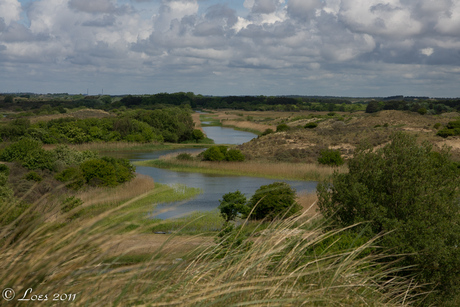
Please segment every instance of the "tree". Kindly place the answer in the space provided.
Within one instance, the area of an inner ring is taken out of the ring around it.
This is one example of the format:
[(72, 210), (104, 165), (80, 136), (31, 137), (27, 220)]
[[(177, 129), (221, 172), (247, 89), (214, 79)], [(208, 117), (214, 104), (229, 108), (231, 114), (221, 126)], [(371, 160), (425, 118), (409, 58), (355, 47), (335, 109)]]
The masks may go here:
[(372, 102), (369, 102), (366, 108), (365, 112), (368, 113), (373, 113), (377, 112), (381, 110), (381, 107), (379, 103), (375, 101), (370, 101)]
[(324, 150), (320, 152), (320, 156), (317, 161), (321, 164), (332, 166), (339, 166), (344, 164), (343, 158), (341, 156), (340, 152), (336, 150)]
[(219, 208), (221, 215), (227, 223), (235, 220), (238, 215), (244, 211), (244, 208), (247, 201), (246, 197), (238, 190), (230, 193), (223, 195), (222, 200), (219, 200), (220, 204), (218, 208)]
[[(440, 153), (432, 151), (432, 147), (427, 143), (418, 146), (415, 137), (401, 133), (391, 136), (391, 143), (376, 151), (369, 144), (358, 147), (349, 163), (349, 172), (344, 174), (334, 173), (330, 182), (323, 182), (317, 186), (319, 208), (324, 217), (333, 220), (340, 227), (363, 223), (353, 229), (372, 237), (381, 233), (385, 233), (379, 244), (391, 249), (391, 253), (407, 254), (400, 266), (415, 266), (417, 281), (421, 284), (431, 284), (439, 292), (433, 292), (432, 299), (438, 293), (437, 299), (448, 299), (448, 295), (460, 297), (460, 208), (459, 200), (460, 172), (451, 160), (447, 149), (443, 149)], [(437, 305), (445, 305), (439, 301), (429, 301)]]
[(297, 203), (295, 190), (291, 188), (289, 184), (282, 182), (276, 182), (271, 184), (262, 186), (259, 188), (251, 198), (247, 205), (246, 213), (249, 214), (253, 210), (250, 218), (258, 220), (263, 219), (272, 220), (276, 218), (281, 218), (288, 217), (300, 211), (301, 207)]

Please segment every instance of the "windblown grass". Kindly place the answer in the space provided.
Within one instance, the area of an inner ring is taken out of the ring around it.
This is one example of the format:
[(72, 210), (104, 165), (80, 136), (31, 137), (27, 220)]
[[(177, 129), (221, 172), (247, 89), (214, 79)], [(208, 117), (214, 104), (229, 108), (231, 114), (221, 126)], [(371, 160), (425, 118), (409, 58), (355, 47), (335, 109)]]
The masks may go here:
[(318, 164), (296, 163), (286, 163), (280, 162), (276, 163), (252, 161), (238, 162), (225, 162), (195, 161), (183, 161), (172, 158), (168, 159), (160, 159), (143, 161), (134, 163), (137, 165), (148, 166), (169, 169), (174, 171), (193, 172), (198, 172), (210, 174), (245, 176), (261, 177), (279, 179), (284, 179), (313, 181), (317, 181), (325, 179), (335, 171), (346, 172), (347, 166), (335, 167), (323, 166)]
[[(28, 288), (34, 289), (32, 294), (48, 295), (48, 300), (40, 303), (45, 306), (53, 305), (54, 294), (70, 296), (73, 306), (131, 306), (135, 305), (166, 306), (294, 306), (302, 305), (329, 306), (399, 306), (407, 304), (413, 298), (409, 295), (413, 286), (407, 281), (394, 276), (395, 272), (383, 265), (375, 265), (380, 256), (373, 254), (364, 257), (362, 252), (374, 246), (373, 240), (361, 246), (334, 253), (312, 254), (311, 249), (336, 233), (324, 232), (318, 227), (312, 229), (308, 227), (309, 219), (301, 216), (281, 222), (269, 223), (263, 232), (253, 230), (246, 241), (251, 243), (233, 247), (225, 244), (216, 244), (191, 237), (176, 241), (177, 235), (161, 236), (151, 234), (154, 247), (136, 253), (135, 246), (127, 244), (130, 238), (137, 239), (137, 228), (120, 236), (115, 234), (126, 226), (116, 223), (107, 228), (102, 221), (129, 212), (119, 210), (128, 207), (141, 198), (136, 198), (78, 224), (66, 224), (67, 215), (59, 215), (55, 223), (47, 223), (39, 215), (31, 218), (31, 211), (39, 212), (38, 203), (33, 205), (30, 210), (8, 225), (4, 225), (0, 230), (3, 243), (0, 247), (0, 278), (4, 286), (16, 290), (16, 296), (10, 304), (15, 306)], [(183, 249), (189, 243), (189, 249)]]

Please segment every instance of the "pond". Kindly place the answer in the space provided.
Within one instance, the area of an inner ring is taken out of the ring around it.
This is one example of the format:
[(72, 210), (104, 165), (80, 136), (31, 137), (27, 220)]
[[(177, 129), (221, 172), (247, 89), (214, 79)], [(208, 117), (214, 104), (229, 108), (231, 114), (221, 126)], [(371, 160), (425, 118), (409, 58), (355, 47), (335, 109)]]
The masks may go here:
[[(281, 180), (242, 176), (214, 175), (198, 173), (182, 172), (173, 171), (151, 167), (137, 166), (136, 169), (137, 173), (150, 176), (158, 183), (170, 185), (184, 185), (201, 189), (204, 192), (193, 199), (181, 202), (172, 203), (158, 204), (152, 215), (156, 218), (164, 219), (178, 217), (196, 211), (209, 211), (217, 208), (222, 195), (239, 190), (249, 198), (260, 186), (269, 184), (278, 181), (282, 181), (289, 184), (299, 192), (313, 192), (316, 188), (317, 182)], [(230, 128), (214, 127), (203, 127), (204, 132), (218, 144), (239, 144), (249, 141), (257, 135), (248, 132), (238, 131)], [(145, 160), (156, 159), (163, 155), (174, 153), (189, 152), (198, 152), (204, 149), (177, 149), (151, 152), (131, 153), (122, 156), (131, 160), (132, 162)], [(173, 209), (167, 212), (161, 212), (166, 209)]]

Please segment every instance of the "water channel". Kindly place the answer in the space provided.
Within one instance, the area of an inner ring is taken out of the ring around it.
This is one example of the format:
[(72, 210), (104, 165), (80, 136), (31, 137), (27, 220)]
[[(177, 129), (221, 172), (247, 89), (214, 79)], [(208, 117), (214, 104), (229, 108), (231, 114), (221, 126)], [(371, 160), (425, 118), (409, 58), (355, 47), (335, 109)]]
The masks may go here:
[[(168, 208), (174, 208), (173, 210), (158, 214), (152, 213), (157, 218), (164, 219), (178, 217), (196, 211), (209, 211), (217, 208), (222, 195), (239, 190), (249, 198), (260, 186), (269, 184), (278, 181), (283, 181), (289, 184), (299, 192), (313, 192), (316, 188), (317, 182), (297, 181), (268, 179), (264, 178), (240, 176), (214, 175), (198, 173), (180, 172), (173, 171), (151, 167), (137, 166), (136, 169), (137, 173), (150, 176), (158, 183), (170, 185), (184, 185), (191, 187), (199, 188), (204, 192), (192, 199), (179, 203), (166, 203), (157, 205), (156, 211), (163, 211)], [(203, 130), (208, 137), (214, 140), (216, 144), (240, 144), (249, 141), (257, 135), (248, 132), (238, 131), (230, 128), (216, 127), (203, 127)], [(203, 149), (178, 149), (176, 150), (166, 150), (162, 151), (129, 153), (126, 157), (133, 162), (145, 160), (156, 159), (163, 155), (174, 153), (187, 152), (199, 152)]]

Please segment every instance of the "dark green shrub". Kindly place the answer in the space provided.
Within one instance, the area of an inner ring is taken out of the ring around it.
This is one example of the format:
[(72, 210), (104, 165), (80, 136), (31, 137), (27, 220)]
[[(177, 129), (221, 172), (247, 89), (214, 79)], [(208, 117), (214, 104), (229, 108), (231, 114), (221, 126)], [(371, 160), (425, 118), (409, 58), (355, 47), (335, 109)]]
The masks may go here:
[(205, 138), (205, 137), (204, 133), (200, 130), (198, 129), (194, 129), (192, 135), (194, 140), (198, 141)]
[(460, 129), (460, 120), (456, 121), (452, 121), (447, 124), (447, 128), (450, 129)]
[(221, 161), (225, 160), (225, 153), (222, 153), (221, 149), (219, 147), (215, 146), (211, 147), (202, 153), (202, 159), (205, 161)]
[(334, 112), (330, 112), (326, 115), (328, 116), (332, 116), (331, 117), (336, 115), (336, 113)]
[(32, 171), (28, 173), (24, 176), (24, 180), (25, 179), (29, 181), (41, 182), (43, 179), (40, 175), (33, 171)]
[(319, 124), (315, 122), (312, 122), (308, 123), (303, 127), (309, 129), (316, 128), (318, 125)]
[(274, 133), (275, 132), (271, 129), (269, 128), (265, 130), (261, 135), (262, 136), (263, 136)]
[(339, 166), (344, 164), (344, 161), (339, 151), (335, 150), (324, 150), (320, 152), (320, 156), (317, 161), (321, 164), (332, 166)]
[(421, 115), (425, 115), (427, 113), (427, 109), (425, 108), (420, 108), (416, 111)]
[(185, 161), (189, 161), (193, 160), (193, 158), (191, 154), (189, 153), (182, 153), (178, 155), (177, 155), (176, 159)]
[(240, 213), (242, 213), (245, 209), (245, 205), (247, 200), (244, 194), (237, 190), (237, 191), (229, 193), (223, 195), (222, 200), (219, 200), (220, 204), (218, 208), (219, 208), (221, 216), (224, 218), (227, 223), (236, 219)]
[(386, 123), (382, 126), (386, 128), (390, 126), (388, 125), (390, 124)]
[(4, 149), (1, 153), (0, 160), (9, 162), (16, 161), (24, 161), (25, 157), (42, 149), (42, 143), (38, 141), (31, 138), (22, 138), (22, 139), (10, 145)]
[(290, 187), (287, 183), (281, 182), (277, 182), (267, 185), (261, 186), (249, 200), (245, 214), (249, 214), (253, 210), (249, 218), (258, 220), (263, 219), (272, 220), (276, 218), (283, 218), (288, 217), (300, 211), (301, 207), (297, 203), (295, 190)]
[(381, 105), (378, 102), (372, 101), (370, 102), (369, 102), (366, 108), (365, 112), (368, 113), (375, 113), (381, 110), (382, 109)]
[(77, 190), (84, 186), (85, 182), (85, 178), (83, 175), (83, 173), (79, 167), (70, 167), (60, 172), (60, 173), (56, 174), (55, 179), (66, 183), (66, 187), (75, 190)]
[(450, 159), (447, 149), (436, 155), (428, 143), (421, 145), (417, 144), (415, 137), (400, 133), (392, 136), (391, 143), (376, 151), (371, 145), (358, 147), (349, 163), (349, 172), (343, 174), (335, 173), (330, 181), (319, 184), (317, 190), (319, 199), (318, 205), (323, 216), (334, 221), (339, 228), (364, 223), (353, 228), (369, 237), (385, 233), (377, 244), (388, 249), (389, 255), (400, 254), (406, 255), (403, 261), (396, 265), (414, 268), (403, 273), (415, 277), (415, 281), (422, 285), (421, 291), (437, 290), (429, 295), (426, 305), (445, 306), (444, 301), (460, 299), (460, 215), (459, 196), (460, 177), (458, 170)]
[(232, 161), (241, 162), (245, 160), (245, 156), (244, 155), (240, 150), (236, 149), (229, 149), (226, 153), (225, 155), (225, 159), (228, 161)]
[(0, 164), (0, 173), (2, 173), (6, 175), (8, 177), (10, 172), (9, 167), (5, 164)]
[(79, 166), (81, 170), (86, 183), (93, 186), (117, 186), (117, 179), (115, 167), (111, 164), (101, 159), (92, 159), (84, 162)]
[(290, 130), (290, 127), (286, 124), (281, 124), (277, 126), (276, 131), (277, 132), (281, 132)]
[(441, 125), (440, 123), (435, 123), (433, 127), (435, 128), (433, 129), (438, 129), (442, 126)]
[(446, 138), (450, 136), (454, 136), (455, 134), (454, 130), (452, 129), (444, 128), (440, 130), (439, 130), (436, 135), (440, 136), (444, 138)]

